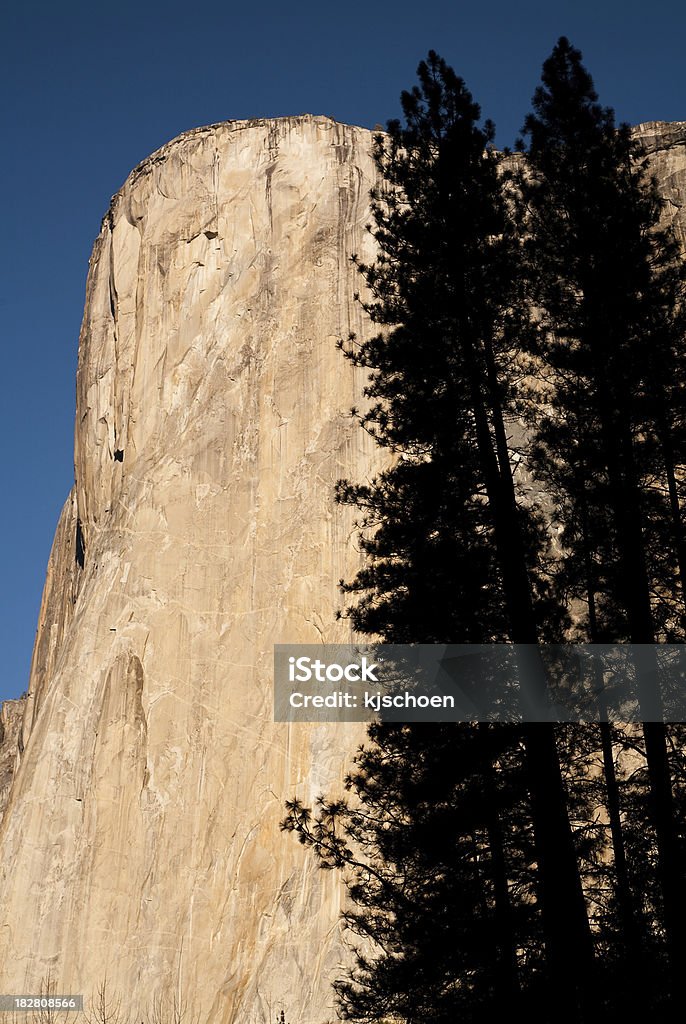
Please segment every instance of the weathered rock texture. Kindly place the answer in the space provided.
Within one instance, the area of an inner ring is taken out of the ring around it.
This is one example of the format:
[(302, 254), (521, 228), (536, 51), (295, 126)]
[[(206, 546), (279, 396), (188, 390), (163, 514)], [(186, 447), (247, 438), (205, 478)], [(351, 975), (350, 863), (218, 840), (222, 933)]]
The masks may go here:
[(0, 705), (0, 823), (7, 802), (11, 785), (16, 769), (21, 751), (21, 733), (22, 723), (26, 702), (25, 696), (16, 700), (9, 700)]
[[(376, 454), (345, 413), (359, 398), (363, 382), (335, 349), (335, 339), (368, 329), (352, 296), (361, 283), (347, 259), (355, 251), (368, 256), (368, 191), (372, 183), (371, 132), (308, 116), (278, 120), (228, 123), (186, 133), (139, 166), (113, 201), (92, 255), (79, 357), (76, 432), (76, 485), (62, 513), (48, 570), (22, 736), (24, 750), (0, 830), (0, 958), (3, 992), (35, 991), (50, 973), (57, 990), (90, 993), (107, 973), (110, 989), (131, 994), (136, 1008), (153, 992), (179, 993), (199, 1020), (272, 1023), (282, 1007), (293, 1024), (322, 1023), (332, 1015), (329, 982), (342, 954), (338, 924), (340, 880), (317, 870), (307, 853), (277, 830), (285, 799), (296, 793), (309, 801), (338, 784), (360, 733), (355, 728), (275, 725), (271, 720), (271, 650), (274, 642), (348, 640), (344, 625), (335, 623), (338, 579), (352, 576), (357, 560), (350, 517), (332, 501), (336, 478), (371, 473)], [(686, 239), (686, 124), (640, 126), (680, 238)]]
[(369, 470), (372, 446), (348, 415), (363, 382), (334, 346), (337, 339), (366, 329), (352, 294), (361, 285), (348, 257), (367, 251), (368, 194), (374, 176), (370, 132), (317, 117), (226, 123), (185, 133), (138, 166), (113, 200), (92, 253), (78, 363), (74, 489), (62, 513), (48, 570), (23, 730), (24, 752), (0, 832), (0, 958), (3, 992), (36, 992), (49, 973), (57, 990), (89, 994), (106, 974), (111, 991), (135, 993), (134, 1007), (155, 991), (179, 992), (200, 1020), (273, 1022), (278, 1008), (295, 1024), (332, 1018), (330, 980), (340, 960), (340, 879), (318, 870), (310, 854), (278, 829), (286, 798), (298, 794), (309, 801), (340, 783), (361, 727), (276, 725), (272, 720), (272, 644), (279, 642), (350, 640), (349, 627), (335, 621), (339, 580), (358, 566), (350, 516), (333, 504), (335, 480)]
[(650, 122), (637, 126), (634, 130), (635, 136), (639, 138), (650, 159), (650, 167), (658, 182), (661, 194), (666, 201), (663, 216), (664, 223), (671, 225), (685, 252), (686, 250), (686, 121), (670, 123), (660, 122)]

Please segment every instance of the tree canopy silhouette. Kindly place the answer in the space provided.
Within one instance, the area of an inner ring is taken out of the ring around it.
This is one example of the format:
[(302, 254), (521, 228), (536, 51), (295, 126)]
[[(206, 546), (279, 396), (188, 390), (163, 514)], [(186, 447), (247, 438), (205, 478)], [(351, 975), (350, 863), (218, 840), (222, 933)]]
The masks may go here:
[[(679, 469), (683, 466), (686, 401), (685, 326), (686, 268), (673, 235), (659, 225), (663, 203), (647, 171), (647, 159), (627, 124), (616, 127), (612, 110), (601, 106), (580, 54), (563, 36), (546, 62), (524, 130), (529, 142), (521, 188), (525, 204), (524, 226), (531, 300), (538, 316), (534, 350), (539, 366), (542, 405), (535, 406), (531, 419), (535, 437), (532, 464), (554, 502), (563, 555), (556, 572), (557, 589), (580, 601), (578, 636), (589, 642), (631, 642), (637, 646), (684, 639), (683, 537)], [(664, 919), (672, 965), (672, 992), (681, 991), (686, 941), (686, 910), (683, 861), (671, 785), (665, 727), (650, 720), (643, 726), (654, 826), (656, 832)], [(643, 714), (662, 705), (656, 657), (651, 647), (646, 646), (638, 691)]]
[[(538, 508), (517, 496), (507, 422), (513, 417), (519, 373), (516, 346), (522, 318), (517, 239), (513, 232), (490, 122), (479, 125), (480, 112), (462, 80), (433, 51), (418, 67), (419, 85), (401, 95), (405, 123), (389, 122), (387, 135), (375, 138), (375, 158), (383, 183), (372, 192), (373, 232), (380, 252), (374, 265), (358, 264), (371, 297), (363, 305), (382, 332), (359, 345), (354, 337), (341, 346), (349, 360), (369, 370), (368, 409), (357, 414), (363, 427), (394, 456), (392, 465), (370, 484), (340, 483), (337, 498), (360, 508), (366, 564), (352, 582), (343, 583), (344, 591), (359, 598), (348, 612), (356, 629), (391, 642), (515, 642), (531, 644), (561, 636), (566, 616), (547, 584), (548, 541)], [(530, 894), (540, 914), (546, 980), (552, 991), (563, 986), (571, 994), (561, 1012), (572, 1020), (592, 973), (592, 944), (553, 728), (531, 725), (509, 739), (521, 762), (524, 790), (530, 809), (538, 875)], [(501, 873), (493, 916), (506, 929), (512, 910), (497, 813), (481, 801), (492, 862)], [(475, 743), (487, 743), (484, 731), (460, 726), (449, 731), (455, 748), (473, 734)], [(374, 738), (383, 753), (385, 741), (396, 742), (396, 730), (375, 729)], [(501, 966), (516, 959), (513, 935)], [(506, 1001), (508, 990), (503, 972), (497, 998)], [(402, 734), (411, 761), (412, 729)], [(452, 985), (465, 985), (465, 975), (451, 978)]]
[[(538, 646), (546, 641), (627, 642), (644, 645), (684, 638), (686, 579), (682, 471), (686, 452), (685, 271), (674, 240), (659, 224), (661, 204), (639, 147), (609, 108), (601, 107), (578, 51), (561, 38), (547, 62), (525, 128), (527, 157), (502, 159), (493, 148), (494, 130), (456, 73), (432, 51), (418, 67), (418, 85), (401, 95), (404, 121), (391, 121), (373, 145), (380, 183), (372, 192), (372, 231), (379, 250), (374, 264), (356, 263), (366, 286), (361, 302), (379, 332), (361, 344), (354, 336), (340, 344), (346, 358), (369, 372), (364, 408), (352, 412), (389, 456), (389, 466), (370, 483), (339, 482), (337, 500), (358, 508), (364, 567), (341, 587), (352, 602), (346, 612), (355, 630), (390, 643), (516, 643), (531, 651), (529, 669), (545, 693), (546, 677)], [(529, 721), (521, 726), (374, 724), (347, 780), (349, 800), (320, 800), (316, 812), (292, 800), (283, 826), (315, 851), (323, 867), (344, 869), (353, 906), (344, 917), (361, 942), (353, 969), (336, 986), (343, 1016), (370, 1022), (392, 1016), (411, 1022), (475, 1020), (515, 1009), (541, 1021), (576, 1022), (616, 1019), (679, 1002), (686, 921), (679, 818), (684, 793), (672, 793), (671, 773), (682, 771), (672, 739), (661, 724), (646, 722), (642, 737), (603, 725), (564, 729)], [(661, 698), (649, 647), (639, 679), (642, 707)], [(517, 470), (521, 455), (539, 483), (535, 493)], [(662, 949), (668, 951), (672, 974), (662, 972)], [(640, 994), (629, 987), (640, 970), (643, 981)], [(517, 421), (527, 417), (529, 442)], [(551, 549), (550, 516), (558, 529)]]

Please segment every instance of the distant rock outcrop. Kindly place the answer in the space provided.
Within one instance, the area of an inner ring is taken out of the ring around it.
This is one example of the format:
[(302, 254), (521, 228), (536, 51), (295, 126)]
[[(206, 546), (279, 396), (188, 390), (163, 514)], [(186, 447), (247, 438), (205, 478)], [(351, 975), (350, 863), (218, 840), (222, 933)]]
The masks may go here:
[(664, 223), (671, 225), (685, 252), (686, 252), (686, 121), (669, 123), (663, 122), (651, 122), (640, 125), (633, 129), (634, 134), (641, 142), (650, 159), (650, 169), (658, 181), (660, 192), (666, 201), (663, 219)]
[(21, 750), (21, 734), (22, 722), (26, 704), (26, 695), (16, 700), (8, 700), (0, 705), (0, 823), (8, 800), (11, 785), (18, 763)]

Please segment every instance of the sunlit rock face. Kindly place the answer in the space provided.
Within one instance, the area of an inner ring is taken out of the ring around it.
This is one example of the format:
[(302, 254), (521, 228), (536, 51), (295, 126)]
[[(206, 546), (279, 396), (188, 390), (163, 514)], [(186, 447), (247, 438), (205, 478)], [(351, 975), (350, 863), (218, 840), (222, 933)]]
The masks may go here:
[(60, 991), (91, 993), (106, 974), (110, 991), (135, 994), (133, 1008), (156, 992), (177, 993), (202, 1020), (272, 1022), (282, 1007), (293, 1024), (319, 1023), (333, 1016), (330, 982), (343, 955), (339, 932), (340, 878), (318, 870), (311, 854), (278, 828), (286, 799), (297, 794), (308, 801), (339, 786), (361, 733), (359, 726), (289, 726), (272, 722), (272, 644), (351, 640), (348, 624), (336, 621), (340, 581), (360, 565), (350, 512), (334, 505), (335, 481), (368, 473), (374, 457), (371, 443), (349, 417), (364, 382), (336, 348), (337, 339), (369, 330), (353, 293), (361, 287), (350, 254), (370, 257), (368, 193), (374, 179), (370, 132), (315, 116), (218, 124), (186, 133), (139, 165), (113, 200), (93, 250), (79, 350), (75, 444), (76, 483), (60, 520), (48, 571), (23, 730), (24, 751), (0, 831), (0, 956), (3, 992), (34, 992), (49, 974)]
[(26, 704), (26, 696), (16, 700), (9, 700), (0, 705), (0, 823), (8, 799), (12, 781), (18, 764), (21, 752), (21, 733), (23, 717)]
[(656, 177), (661, 195), (665, 201), (662, 218), (663, 224), (671, 226), (684, 251), (686, 251), (686, 121), (669, 123), (665, 122), (651, 122), (639, 125), (634, 130), (634, 134), (641, 142), (649, 158), (650, 164), (650, 172)]
[[(112, 203), (93, 251), (79, 354), (75, 448), (76, 482), (60, 518), (47, 574), (26, 709), (4, 707), (0, 755), (0, 949), (3, 992), (36, 992), (50, 975), (56, 991), (92, 994), (104, 977), (140, 1020), (154, 995), (177, 996), (192, 1020), (272, 1024), (282, 1008), (291, 1024), (321, 1024), (334, 1016), (330, 984), (344, 955), (338, 919), (342, 896), (339, 876), (318, 871), (311, 856), (278, 828), (286, 798), (336, 791), (362, 733), (357, 726), (281, 726), (272, 722), (272, 644), (350, 640), (346, 625), (334, 617), (342, 601), (336, 585), (359, 565), (351, 514), (333, 502), (337, 478), (366, 479), (379, 457), (347, 412), (360, 401), (364, 380), (335, 349), (336, 339), (370, 331), (354, 293), (361, 287), (349, 255), (372, 259), (368, 193), (374, 179), (370, 132), (316, 116), (219, 124), (185, 133), (138, 166)], [(686, 242), (686, 124), (655, 123), (638, 127), (666, 198), (665, 215)]]

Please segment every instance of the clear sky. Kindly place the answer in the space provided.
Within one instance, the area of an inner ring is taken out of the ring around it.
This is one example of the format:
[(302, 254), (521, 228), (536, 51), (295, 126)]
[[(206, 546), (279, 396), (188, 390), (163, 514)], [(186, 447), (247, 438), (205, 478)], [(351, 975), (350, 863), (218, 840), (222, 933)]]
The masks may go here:
[(562, 33), (581, 49), (604, 104), (614, 106), (622, 121), (686, 120), (686, 4), (681, 0), (494, 0), (395, 2), (217, 2), (58, 0), (7, 0), (0, 16), (0, 65), (2, 106), (0, 322), (3, 342), (1, 539), (3, 577), (0, 700), (19, 695), (26, 687), (42, 586), (54, 528), (73, 479), (73, 432), (76, 354), (89, 253), (110, 198), (136, 164), (169, 139), (190, 128), (224, 120), (311, 112), (370, 127), (399, 115), (399, 91), (414, 84), (416, 65), (432, 47), (456, 69), (497, 128), (497, 145), (511, 145), (521, 127), (544, 60)]

